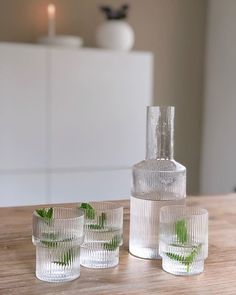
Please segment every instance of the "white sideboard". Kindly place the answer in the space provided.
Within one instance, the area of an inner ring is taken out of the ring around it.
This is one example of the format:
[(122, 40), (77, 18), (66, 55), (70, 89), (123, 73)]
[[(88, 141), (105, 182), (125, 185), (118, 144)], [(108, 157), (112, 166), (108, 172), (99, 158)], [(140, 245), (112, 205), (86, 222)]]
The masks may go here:
[(22, 45), (2, 43), (0, 47), (0, 206), (5, 206), (65, 202), (74, 202), (84, 200), (118, 199), (129, 196), (130, 186), (130, 166), (145, 157), (145, 128), (146, 106), (152, 104), (152, 85), (153, 65), (152, 54), (143, 52), (122, 53), (92, 49), (71, 50), (32, 45)]

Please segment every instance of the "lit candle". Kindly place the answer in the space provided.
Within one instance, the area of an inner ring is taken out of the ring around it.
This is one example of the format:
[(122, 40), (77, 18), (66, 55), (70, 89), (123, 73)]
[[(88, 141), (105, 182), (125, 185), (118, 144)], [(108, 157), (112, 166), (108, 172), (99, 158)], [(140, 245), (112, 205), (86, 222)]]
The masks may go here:
[(47, 9), (48, 13), (48, 35), (50, 38), (55, 36), (55, 22), (56, 8), (54, 4), (49, 4)]

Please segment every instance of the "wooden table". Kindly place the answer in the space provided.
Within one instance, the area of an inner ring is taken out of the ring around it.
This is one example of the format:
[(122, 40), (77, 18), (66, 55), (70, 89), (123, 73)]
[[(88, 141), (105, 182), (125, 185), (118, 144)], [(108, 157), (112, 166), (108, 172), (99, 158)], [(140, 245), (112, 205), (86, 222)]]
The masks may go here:
[(111, 269), (97, 270), (82, 268), (80, 278), (74, 281), (65, 283), (46, 283), (36, 279), (35, 274), (35, 248), (32, 244), (31, 239), (31, 214), (35, 207), (26, 207), (4, 208), (0, 208), (0, 295), (54, 295), (59, 294), (64, 295), (85, 294), (112, 294), (199, 294), (203, 295), (208, 294), (236, 294), (236, 195), (228, 195), (226, 196), (204, 197), (188, 197), (188, 204), (200, 206), (208, 209), (210, 214), (209, 231), (209, 256), (205, 265), (205, 272), (199, 275), (188, 277), (179, 277), (168, 274), (161, 269), (161, 260), (146, 260), (135, 258), (128, 253), (129, 207), (129, 201), (119, 201), (124, 207), (124, 245), (121, 250), (119, 266)]

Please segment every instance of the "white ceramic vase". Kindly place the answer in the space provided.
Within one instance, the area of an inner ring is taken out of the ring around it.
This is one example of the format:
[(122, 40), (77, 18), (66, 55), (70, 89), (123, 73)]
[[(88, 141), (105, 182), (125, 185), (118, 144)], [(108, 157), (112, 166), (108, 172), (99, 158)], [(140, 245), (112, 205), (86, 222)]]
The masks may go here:
[(134, 32), (132, 28), (126, 21), (120, 20), (108, 20), (100, 25), (97, 30), (96, 35), (96, 42), (98, 47), (106, 49), (118, 50), (123, 51), (127, 51), (131, 50), (134, 44), (135, 37), (134, 36)]

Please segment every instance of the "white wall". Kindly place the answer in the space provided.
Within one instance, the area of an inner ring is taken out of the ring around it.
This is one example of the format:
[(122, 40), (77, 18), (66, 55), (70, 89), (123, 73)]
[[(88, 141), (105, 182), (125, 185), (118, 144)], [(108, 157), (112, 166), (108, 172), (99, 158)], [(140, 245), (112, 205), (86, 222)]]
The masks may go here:
[(27, 42), (35, 42), (40, 35), (47, 33), (47, 17), (46, 8), (49, 2), (55, 2), (57, 7), (57, 32), (61, 34), (69, 34), (82, 36), (87, 47), (95, 47), (95, 32), (98, 25), (105, 19), (99, 9), (100, 5), (107, 4), (117, 7), (125, 2), (130, 4), (129, 16), (128, 20), (134, 29), (135, 33), (135, 50), (150, 51), (154, 53), (155, 57), (154, 97), (155, 104), (176, 106), (175, 135), (175, 156), (177, 160), (185, 165), (188, 169), (187, 186), (188, 193), (197, 193), (199, 189), (199, 171), (201, 136), (202, 102), (202, 79), (205, 30), (205, 15), (207, 0), (85, 0), (7, 0), (1, 1), (0, 18), (1, 22), (0, 29), (0, 41)]
[(236, 91), (236, 0), (210, 0), (208, 10), (207, 38), (206, 55), (205, 84), (205, 91), (203, 135), (201, 170), (201, 193), (223, 193), (232, 192), (236, 186)]

